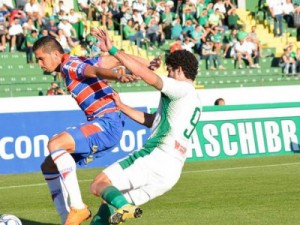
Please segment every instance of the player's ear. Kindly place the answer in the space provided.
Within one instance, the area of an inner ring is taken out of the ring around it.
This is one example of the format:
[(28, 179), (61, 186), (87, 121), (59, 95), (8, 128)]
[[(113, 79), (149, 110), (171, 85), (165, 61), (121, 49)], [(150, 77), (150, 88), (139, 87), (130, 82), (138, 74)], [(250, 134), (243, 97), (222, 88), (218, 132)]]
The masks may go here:
[(58, 50), (55, 50), (52, 52), (55, 58), (61, 58), (61, 52), (60, 54)]

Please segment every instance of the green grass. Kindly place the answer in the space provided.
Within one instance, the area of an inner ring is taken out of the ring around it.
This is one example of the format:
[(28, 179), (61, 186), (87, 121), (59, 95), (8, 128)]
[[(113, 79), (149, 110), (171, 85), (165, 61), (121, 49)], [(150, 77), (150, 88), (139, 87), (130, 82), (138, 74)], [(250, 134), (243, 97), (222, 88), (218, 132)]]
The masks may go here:
[[(173, 189), (164, 195), (151, 201), (143, 206), (144, 213), (142, 219), (131, 220), (124, 223), (130, 225), (188, 225), (298, 225), (300, 220), (300, 155), (295, 155), (245, 159), (234, 159), (186, 163), (180, 180)], [(0, 175), (0, 214), (7, 213), (17, 215), (22, 221), (24, 225), (36, 225), (40, 224), (49, 225), (59, 224), (59, 220), (49, 195), (47, 187), (44, 182), (42, 175), (38, 173), (33, 174), (13, 175)], [(82, 169), (78, 171), (83, 198), (95, 214), (100, 200), (89, 193), (89, 184), (94, 177), (101, 169)], [(82, 225), (90, 224), (87, 222)]]

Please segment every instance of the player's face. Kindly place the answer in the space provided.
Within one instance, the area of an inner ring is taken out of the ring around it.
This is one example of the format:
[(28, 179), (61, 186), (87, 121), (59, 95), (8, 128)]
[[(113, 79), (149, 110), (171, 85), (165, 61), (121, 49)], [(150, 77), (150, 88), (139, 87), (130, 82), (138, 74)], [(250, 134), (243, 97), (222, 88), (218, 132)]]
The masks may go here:
[(51, 52), (49, 55), (49, 53), (45, 53), (42, 48), (39, 49), (35, 51), (35, 56), (37, 60), (39, 65), (43, 71), (48, 72), (54, 72), (58, 66), (60, 62), (60, 60), (55, 52)]

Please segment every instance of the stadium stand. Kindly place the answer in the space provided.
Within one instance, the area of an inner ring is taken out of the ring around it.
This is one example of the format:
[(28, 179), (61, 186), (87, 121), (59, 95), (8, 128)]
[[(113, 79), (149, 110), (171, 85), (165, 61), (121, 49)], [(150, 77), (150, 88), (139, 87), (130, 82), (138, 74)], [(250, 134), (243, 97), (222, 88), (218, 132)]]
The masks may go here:
[[(271, 17), (267, 13), (257, 6), (252, 10), (237, 8), (236, 11), (241, 20), (246, 22), (244, 28), (244, 32), (250, 33), (252, 25), (256, 27), (256, 33), (262, 48), (262, 56), (259, 63), (260, 68), (251, 69), (247, 67), (241, 69), (237, 69), (236, 61), (232, 58), (222, 58), (223, 64), (226, 70), (209, 70), (205, 60), (199, 60), (199, 71), (195, 86), (198, 88), (216, 88), (239, 87), (289, 85), (300, 84), (300, 76), (284, 76), (282, 69), (279, 66), (279, 59), (283, 53), (284, 48), (288, 44), (292, 44), (294, 53), (300, 47), (300, 43), (297, 37), (297, 28), (291, 27), (285, 22), (283, 22), (283, 28), (284, 32), (281, 37), (274, 37), (273, 34), (274, 23)], [(55, 76), (44, 74), (36, 63), (30, 64), (26, 63), (26, 52), (11, 52), (5, 51), (0, 53), (0, 97), (32, 96), (45, 95), (50, 84), (55, 80)], [(137, 55), (146, 58), (150, 60), (160, 55), (164, 58), (170, 51), (170, 49), (175, 40), (166, 39), (161, 46), (153, 45), (149, 46), (149, 41), (143, 39), (141, 47), (130, 41), (124, 39), (121, 27), (118, 29), (108, 31), (117, 47), (131, 54)], [(152, 91), (153, 89), (142, 82), (138, 82), (129, 84), (124, 84), (112, 82), (111, 85), (118, 91), (126, 92), (139, 91)], [(84, 23), (86, 35), (91, 28), (101, 26), (105, 28), (99, 21), (86, 19)], [(77, 13), (81, 14), (79, 5), (77, 0), (67, 1), (69, 7), (74, 9)], [(166, 68), (160, 68), (157, 72), (163, 75), (167, 74)], [(222, 33), (222, 38), (229, 34), (230, 29)], [(79, 25), (73, 27), (79, 32)], [(18, 1), (13, 1), (14, 5), (17, 6)], [(57, 81), (62, 86), (63, 82), (59, 80)]]
[(44, 95), (51, 81), (53, 81), (53, 76), (49, 75), (44, 75), (42, 71), (37, 64), (26, 64), (26, 57), (25, 53), (21, 52), (19, 53), (0, 53), (0, 97), (5, 97), (28, 96), (33, 96)]

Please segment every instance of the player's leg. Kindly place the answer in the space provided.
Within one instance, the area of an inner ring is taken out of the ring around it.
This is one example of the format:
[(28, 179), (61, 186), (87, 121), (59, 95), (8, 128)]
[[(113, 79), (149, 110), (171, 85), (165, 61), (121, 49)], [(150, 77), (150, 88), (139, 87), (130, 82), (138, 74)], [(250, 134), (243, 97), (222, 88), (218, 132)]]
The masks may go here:
[[(111, 214), (106, 222), (109, 224), (119, 224), (127, 219), (141, 217), (142, 213), (142, 209), (134, 205), (126, 199), (125, 195), (117, 188), (113, 185), (108, 177), (105, 173), (101, 172), (94, 180), (91, 185), (91, 192), (98, 197), (101, 196), (104, 201), (109, 205), (118, 210), (114, 211), (116, 212), (111, 212)], [(98, 212), (94, 217), (91, 224), (96, 225), (103, 225), (99, 222), (98, 217), (101, 217), (101, 209), (102, 205), (101, 205)], [(118, 167), (117, 163), (112, 166), (111, 165), (110, 170), (112, 171), (114, 167)], [(122, 176), (118, 171), (118, 169), (115, 170), (117, 176)], [(129, 189), (128, 184), (124, 184), (124, 189)]]
[[(81, 158), (84, 157), (95, 156), (95, 157), (100, 156), (105, 153), (105, 151), (116, 145), (119, 141), (122, 135), (123, 127), (123, 122), (119, 113), (109, 113), (104, 116), (100, 117), (81, 125), (81, 126), (69, 129), (67, 131), (70, 136), (73, 137), (74, 143), (74, 152), (73, 156), (77, 159), (77, 155), (81, 155)], [(67, 221), (68, 222), (72, 215), (69, 215)], [(70, 194), (70, 202), (72, 197)], [(82, 162), (82, 159), (78, 163)], [(80, 195), (80, 193), (76, 195)]]
[(115, 212), (115, 208), (112, 206), (104, 202), (102, 202), (98, 211), (93, 218), (90, 224), (91, 225), (110, 225), (109, 220), (110, 216)]
[[(91, 191), (95, 196), (100, 196), (109, 204), (113, 205), (117, 210), (110, 218), (110, 224), (118, 224), (125, 221), (127, 219), (140, 217), (142, 214), (142, 210), (137, 206), (144, 204), (152, 199), (161, 195), (172, 188), (179, 179), (182, 167), (182, 163), (175, 158), (157, 148), (152, 149), (143, 149), (125, 158), (103, 170), (98, 176), (96, 176), (91, 186)], [(144, 157), (139, 157), (140, 155)]]
[(57, 211), (60, 216), (62, 225), (63, 224), (65, 224), (66, 219), (70, 209), (68, 201), (68, 194), (63, 183), (59, 173), (57, 170), (57, 168), (53, 162), (52, 158), (48, 155), (41, 166), (41, 169), (44, 177), (48, 186), (54, 204)]
[(117, 209), (115, 213), (111, 215), (109, 222), (112, 224), (120, 224), (128, 219), (141, 217), (143, 212), (139, 206), (150, 201), (152, 199), (163, 194), (173, 186), (178, 178), (177, 174), (173, 174), (170, 170), (175, 169), (178, 174), (177, 169), (173, 167), (164, 161), (166, 157), (161, 150), (156, 150), (150, 151), (145, 149), (138, 152), (144, 157), (139, 157), (134, 154), (105, 169), (103, 172), (109, 180), (114, 186), (107, 187), (102, 192), (102, 198), (109, 202), (114, 203), (115, 200), (119, 200), (121, 192), (123, 198), (124, 198), (131, 204), (119, 204), (119, 206), (115, 205)]
[(75, 142), (73, 138), (70, 134), (66, 132), (62, 132), (50, 140), (48, 144), (48, 148), (50, 152), (50, 155), (59, 172), (61, 178), (65, 186), (67, 192), (69, 196), (70, 204), (71, 209), (66, 220), (65, 224), (73, 224), (75, 220), (77, 224), (91, 217), (90, 212), (86, 205), (83, 202), (81, 195), (80, 189), (77, 178), (76, 169), (76, 164), (73, 158), (70, 153), (73, 153), (75, 149)]
[(137, 188), (147, 184), (148, 180), (148, 173), (149, 171), (147, 167), (148, 163), (146, 163), (142, 160), (146, 160), (147, 156), (141, 157), (128, 156), (124, 159), (108, 167), (103, 171), (95, 177), (90, 187), (91, 192), (96, 196), (101, 197), (107, 203), (113, 206), (117, 209), (115, 213), (110, 217), (110, 224), (118, 224), (128, 219), (141, 217), (142, 211), (135, 203), (131, 197), (126, 193), (130, 191)]

